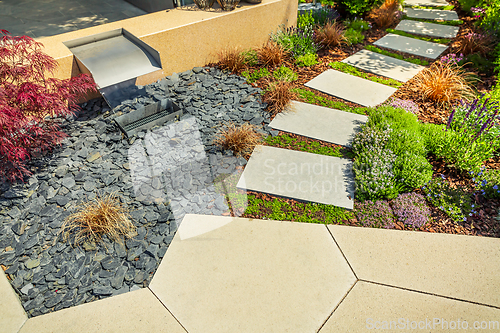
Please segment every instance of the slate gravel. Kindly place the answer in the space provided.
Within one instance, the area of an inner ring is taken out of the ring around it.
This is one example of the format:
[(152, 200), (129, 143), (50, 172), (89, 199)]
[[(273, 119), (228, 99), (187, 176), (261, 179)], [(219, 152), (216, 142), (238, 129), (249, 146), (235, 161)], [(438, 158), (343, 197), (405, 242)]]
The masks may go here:
[[(34, 173), (24, 184), (0, 184), (0, 263), (20, 298), (24, 308), (30, 317), (116, 295), (147, 286), (167, 250), (184, 215), (188, 213), (228, 215), (228, 207), (223, 194), (217, 191), (213, 181), (221, 175), (235, 173), (238, 167), (246, 163), (245, 159), (233, 157), (231, 152), (222, 152), (211, 143), (221, 123), (229, 121), (239, 124), (246, 122), (263, 126), (260, 131), (266, 135), (270, 133), (269, 116), (260, 100), (260, 90), (245, 83), (245, 78), (227, 74), (215, 68), (197, 67), (192, 70), (170, 76), (158, 82), (142, 87), (146, 94), (132, 100), (127, 100), (111, 111), (101, 98), (83, 104), (79, 115), (68, 117), (60, 126), (69, 136), (51, 155), (39, 156), (29, 163)], [(116, 192), (123, 204), (129, 208), (138, 235), (121, 244), (111, 242), (105, 237), (102, 243), (84, 243), (77, 248), (62, 240), (59, 234), (62, 223), (82, 202), (94, 199), (97, 193), (102, 194)], [(185, 112), (179, 122), (160, 125), (126, 140), (113, 122), (115, 117), (165, 98), (170, 98)]]

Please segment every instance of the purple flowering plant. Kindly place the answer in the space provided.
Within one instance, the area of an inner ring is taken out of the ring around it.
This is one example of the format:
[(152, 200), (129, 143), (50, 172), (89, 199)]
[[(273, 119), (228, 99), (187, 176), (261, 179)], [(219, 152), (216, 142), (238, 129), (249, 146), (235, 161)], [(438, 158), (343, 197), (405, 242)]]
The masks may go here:
[(420, 194), (416, 193), (403, 193), (405, 194), (400, 194), (397, 198), (393, 200), (391, 204), (392, 206), (393, 212), (397, 220), (405, 224), (406, 225), (411, 226), (415, 229), (419, 229), (430, 221), (431, 212), (427, 204), (424, 196)]
[(356, 202), (354, 208), (356, 216), (360, 225), (367, 227), (389, 228), (394, 228), (394, 215), (392, 209), (389, 204), (388, 201), (384, 200), (372, 201), (369, 200), (362, 203)]
[(456, 223), (467, 221), (467, 216), (471, 216), (477, 212), (470, 194), (462, 187), (454, 187), (447, 181), (445, 176), (441, 174), (440, 176), (436, 177), (421, 188), (425, 195), (425, 199), (434, 206), (438, 208), (451, 218)]
[(488, 199), (500, 199), (500, 170), (488, 169), (484, 166), (477, 172), (469, 172), (475, 185), (476, 193), (481, 195)]
[(459, 56), (455, 53), (450, 53), (440, 58), (440, 61), (443, 63), (449, 64), (457, 66), (460, 66), (460, 63), (464, 60), (464, 56), (461, 52)]
[(455, 108), (450, 115), (446, 127), (446, 138), (436, 154), (455, 164), (458, 169), (468, 171), (478, 171), (483, 162), (493, 157), (495, 153), (500, 147), (500, 119), (498, 102), (492, 100), (488, 98), (484, 99), (484, 94), (482, 97), (470, 102), (461, 101), (460, 105)]
[(418, 114), (419, 110), (418, 104), (411, 100), (405, 100), (397, 98), (391, 97), (385, 104), (389, 105), (395, 108), (401, 108), (410, 113), (417, 114)]

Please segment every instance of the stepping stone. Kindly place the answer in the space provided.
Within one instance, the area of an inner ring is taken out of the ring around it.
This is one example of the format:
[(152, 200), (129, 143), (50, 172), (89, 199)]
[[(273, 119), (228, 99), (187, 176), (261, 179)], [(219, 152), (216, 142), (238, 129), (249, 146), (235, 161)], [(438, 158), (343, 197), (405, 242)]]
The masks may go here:
[(374, 45), (410, 54), (424, 57), (432, 59), (437, 59), (448, 47), (448, 46), (441, 44), (425, 41), (420, 40), (413, 38), (398, 35), (389, 33), (380, 39), (375, 42)]
[(405, 5), (414, 6), (447, 6), (451, 4), (444, 0), (405, 0), (404, 3)]
[(354, 194), (354, 176), (352, 172), (352, 162), (347, 159), (266, 146), (257, 146), (250, 158), (237, 185), (238, 188), (271, 194), (303, 201), (309, 201), (352, 209)]
[(360, 125), (366, 123), (368, 117), (366, 116), (301, 102), (296, 101), (292, 101), (291, 110), (287, 112), (279, 113), (270, 124), (272, 128), (328, 142), (345, 146), (349, 146), (354, 136), (359, 129)]
[[(155, 304), (165, 306), (165, 317), (171, 312), (187, 332), (219, 333), (224, 332), (317, 332), (356, 282), (356, 278), (325, 226), (320, 224), (291, 222), (188, 214), (184, 219), (148, 288), (159, 298)], [(160, 330), (151, 330), (145, 317), (144, 329), (137, 332), (173, 332), (170, 327)], [(189, 238), (182, 238), (186, 228), (189, 235), (192, 230), (211, 230)], [(136, 332), (127, 329), (129, 325), (121, 322), (124, 328), (119, 332)]]
[(459, 27), (432, 23), (426, 22), (422, 22), (410, 20), (402, 20), (396, 27), (395, 29), (419, 35), (423, 35), (440, 38), (455, 38), (459, 30)]
[(425, 67), (374, 52), (367, 50), (362, 50), (345, 59), (342, 62), (352, 65), (365, 71), (397, 80), (402, 82), (406, 82), (415, 76), (420, 71), (425, 68)]
[(355, 76), (331, 69), (324, 72), (305, 84), (306, 86), (360, 105), (368, 107), (379, 105), (388, 99), (398, 89), (374, 82)]
[(422, 19), (433, 20), (439, 20), (450, 21), (459, 19), (457, 13), (454, 11), (447, 10), (425, 9), (409, 8), (405, 8), (405, 14), (410, 18)]

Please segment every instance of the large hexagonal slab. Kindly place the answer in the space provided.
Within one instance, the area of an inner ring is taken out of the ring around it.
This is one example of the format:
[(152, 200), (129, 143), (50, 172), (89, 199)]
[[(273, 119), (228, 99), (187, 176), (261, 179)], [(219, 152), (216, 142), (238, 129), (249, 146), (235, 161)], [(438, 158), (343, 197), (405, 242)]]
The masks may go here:
[(300, 333), (317, 331), (355, 282), (356, 278), (324, 225), (270, 221), (200, 215), (186, 215), (150, 285), (152, 291), (188, 332), (296, 332)]

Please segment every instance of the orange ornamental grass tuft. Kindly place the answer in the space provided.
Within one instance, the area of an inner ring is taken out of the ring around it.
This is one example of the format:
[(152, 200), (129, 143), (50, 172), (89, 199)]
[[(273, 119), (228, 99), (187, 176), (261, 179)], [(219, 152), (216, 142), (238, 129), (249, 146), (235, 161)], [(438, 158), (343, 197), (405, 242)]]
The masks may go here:
[(344, 34), (345, 29), (342, 23), (336, 22), (332, 22), (328, 21), (323, 27), (318, 27), (315, 31), (315, 38), (318, 43), (329, 48), (331, 48), (339, 46), (347, 40)]
[(457, 53), (462, 53), (466, 56), (473, 53), (480, 53), (483, 55), (487, 55), (494, 47), (494, 41), (492, 37), (486, 34), (482, 34), (470, 32), (464, 35), (457, 39), (458, 49)]
[(60, 234), (62, 234), (65, 242), (73, 235), (73, 242), (76, 246), (82, 242), (88, 241), (94, 243), (101, 241), (105, 234), (110, 240), (122, 243), (122, 237), (132, 238), (136, 233), (136, 229), (130, 219), (127, 208), (121, 205), (115, 193), (111, 193), (101, 198), (98, 194), (95, 199), (89, 202), (86, 202), (79, 206), (78, 212), (71, 215), (66, 219), (61, 227)]
[(443, 104), (452, 102), (460, 99), (469, 100), (475, 97), (474, 91), (469, 83), (473, 74), (465, 72), (459, 67), (453, 66), (449, 64), (436, 61), (429, 67), (422, 70), (420, 74), (415, 77), (415, 83), (417, 88), (422, 94), (424, 98)]
[(268, 86), (267, 90), (263, 96), (263, 101), (269, 104), (268, 109), (273, 115), (275, 115), (280, 112), (284, 111), (289, 104), (292, 100), (297, 99), (297, 94), (291, 90), (292, 86), (291, 82), (281, 81), (273, 82), (267, 78), (266, 86)]
[(266, 66), (271, 66), (273, 67), (282, 63), (286, 59), (288, 55), (285, 49), (280, 45), (271, 41), (269, 41), (257, 50), (258, 57), (260, 62)]
[(383, 29), (388, 28), (395, 24), (399, 21), (399, 17), (398, 12), (399, 4), (398, 0), (386, 0), (380, 7), (372, 9), (369, 13), (367, 17), (371, 22), (375, 23), (378, 27)]
[(237, 46), (233, 48), (227, 48), (223, 50), (218, 53), (218, 64), (221, 69), (225, 69), (233, 72), (237, 72), (245, 68), (245, 58), (241, 51)]
[(232, 150), (236, 156), (243, 156), (247, 158), (252, 154), (254, 147), (262, 141), (262, 135), (255, 130), (258, 128), (254, 125), (248, 123), (238, 126), (231, 122), (223, 126), (216, 135), (214, 141), (213, 139), (214, 144), (221, 146), (224, 149)]

